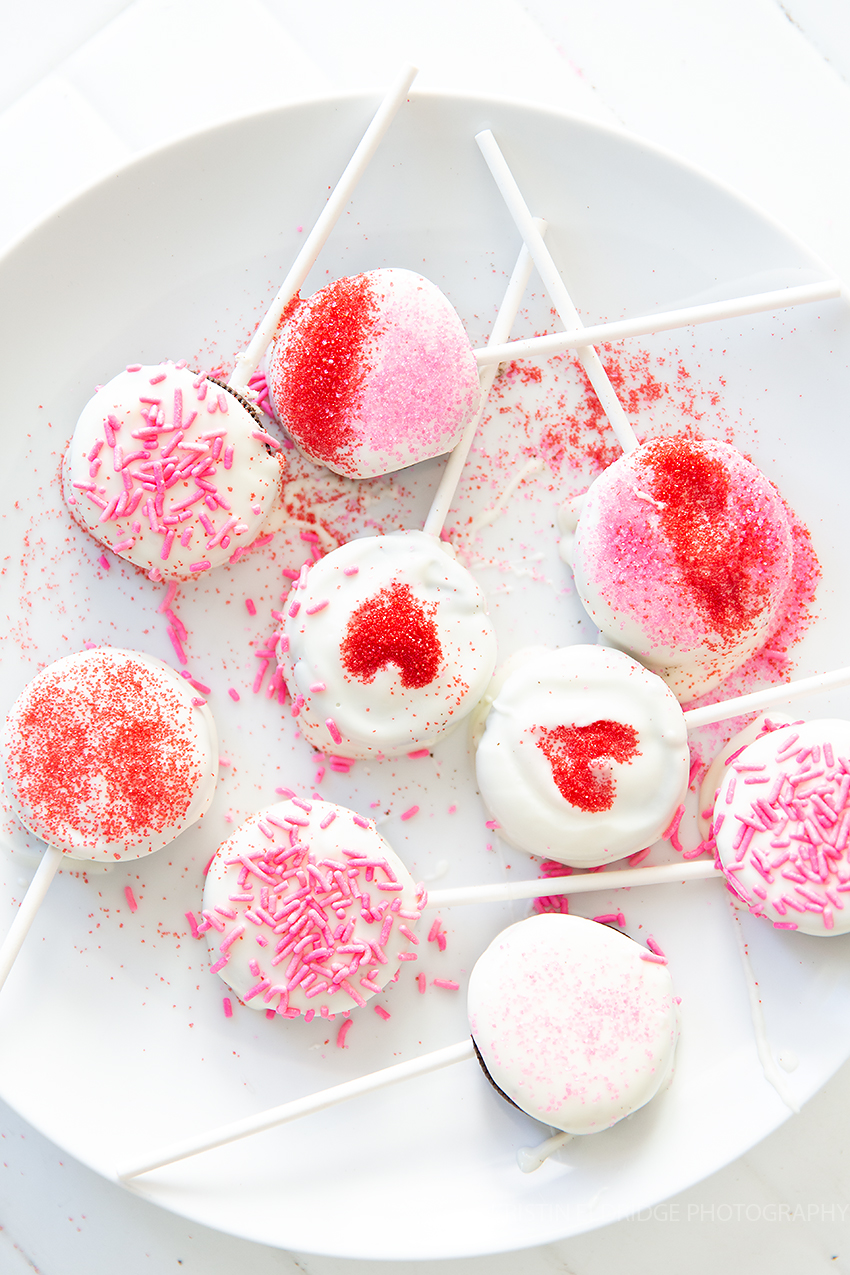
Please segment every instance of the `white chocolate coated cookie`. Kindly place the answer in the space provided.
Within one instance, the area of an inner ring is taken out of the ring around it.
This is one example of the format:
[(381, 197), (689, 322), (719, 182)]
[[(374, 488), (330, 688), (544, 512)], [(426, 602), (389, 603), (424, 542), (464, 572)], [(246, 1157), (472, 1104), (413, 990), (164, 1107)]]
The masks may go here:
[(548, 651), (533, 648), (527, 660), (514, 656), (507, 676), (494, 696), (476, 754), (476, 770), (482, 798), (508, 841), (529, 853), (549, 857), (574, 866), (593, 867), (616, 860), (651, 845), (666, 829), (687, 792), (690, 760), (684, 715), (675, 697), (663, 681), (624, 653), (601, 646), (579, 645)]
[(258, 419), (231, 392), (184, 366), (166, 362), (155, 366), (133, 365), (100, 388), (82, 411), (64, 461), (64, 496), (75, 519), (106, 547), (157, 578), (186, 580), (234, 558), (260, 535), (279, 498), (280, 470)]
[(654, 439), (613, 463), (593, 484), (583, 500), (575, 534), (562, 540), (562, 554), (573, 566), (577, 590), (585, 608), (608, 640), (662, 675), (682, 702), (692, 700), (723, 680), (764, 644), (780, 620), (793, 569), (793, 543), (789, 512), (774, 486), (732, 446), (712, 440)]
[(255, 814), (219, 849), (206, 877), (202, 927), (206, 930), (213, 969), (245, 1003), (262, 1010), (273, 1009), (286, 1017), (331, 1015), (363, 1005), (393, 978), (405, 959), (415, 960), (415, 928), (419, 915), (417, 888), (401, 861), (370, 821), (330, 802), (291, 799)]
[(442, 291), (423, 277), (405, 269), (381, 269), (337, 280), (294, 307), (276, 336), (268, 360), (268, 380), (277, 417), (307, 456), (346, 476), (360, 479), (388, 473), (452, 450), (478, 406), (481, 393), (476, 362), (461, 321)]
[(589, 1134), (604, 1130), (651, 1101), (671, 1075), (678, 1036), (678, 1014), (667, 966), (628, 937), (594, 921), (561, 914), (542, 914), (513, 925), (500, 933), (477, 961), (470, 978), (468, 996), (469, 1029), (487, 1072), (498, 1088), (521, 1109), (543, 1123), (573, 1134)]
[(474, 708), (491, 678), (496, 658), (496, 641), (482, 592), (468, 571), (447, 554), (437, 539), (417, 530), (354, 540), (321, 559), (295, 583), (284, 605), (281, 667), (305, 738), (322, 752), (355, 758), (390, 757), (439, 741)]
[(717, 797), (712, 830), (723, 869), (735, 893), (758, 915), (772, 921), (775, 927), (823, 936), (850, 932), (850, 722), (838, 719), (789, 724), (763, 735), (730, 759)]
[(99, 648), (63, 658), (47, 667), (27, 685), (8, 714), (2, 740), (7, 792), (20, 821), (38, 837), (73, 858), (105, 863), (140, 858), (167, 845), (209, 809), (217, 781), (218, 751), (214, 721), (205, 703), (194, 701), (189, 685), (162, 662), (142, 653), (110, 648)]

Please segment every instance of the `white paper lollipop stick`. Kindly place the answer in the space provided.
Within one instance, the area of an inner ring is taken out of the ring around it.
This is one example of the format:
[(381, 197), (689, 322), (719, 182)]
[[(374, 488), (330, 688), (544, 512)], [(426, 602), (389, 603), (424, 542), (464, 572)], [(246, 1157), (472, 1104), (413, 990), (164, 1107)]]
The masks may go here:
[[(444, 524), (475, 435), (485, 412), (490, 392), (498, 371), (498, 360), (481, 369), (479, 374), (480, 392), (480, 405), (474, 417), (469, 421), (459, 442), (450, 454), (423, 528), (425, 533), (439, 536)], [(531, 275), (533, 261), (527, 246), (523, 244), (494, 323), (488, 345), (505, 342), (509, 335)], [(545, 221), (536, 218), (535, 225), (542, 236), (545, 232)]]
[(561, 895), (583, 894), (621, 888), (636, 888), (647, 885), (680, 883), (719, 876), (710, 860), (695, 860), (687, 863), (678, 863), (567, 876), (471, 886), (429, 892), (424, 908), (431, 909), (467, 904), (495, 902)]
[(580, 347), (588, 342), (603, 343), (807, 304), (836, 298), (842, 294), (839, 280), (832, 279), (821, 282), (793, 287), (717, 302), (559, 332), (498, 344), (492, 341), (474, 352), (479, 368), (521, 357), (544, 357)]
[[(567, 328), (576, 329), (581, 327), (581, 320), (558, 270), (535, 226), (528, 207), (491, 131), (486, 130), (476, 135), (475, 139), (505, 201), (507, 208), (531, 254), (537, 269), (559, 316)], [(596, 393), (620, 445), (627, 454), (638, 446), (638, 441), (595, 349), (589, 344), (577, 347), (577, 355)]]
[(281, 288), (267, 313), (245, 350), (238, 355), (229, 385), (239, 391), (246, 388), (276, 330), (283, 311), (301, 287), (399, 108), (406, 99), (411, 85), (417, 73), (417, 67), (406, 66), (383, 100), (312, 230), (300, 250)]
[(844, 667), (834, 671), (768, 687), (755, 692), (701, 708), (686, 710), (684, 714), (687, 727), (691, 729), (741, 715), (808, 694), (838, 688), (850, 684), (850, 667)]
[(63, 858), (62, 852), (56, 848), (47, 846), (39, 865), (3, 943), (0, 947), (0, 988), (2, 988), (50, 884)]
[(565, 1132), (560, 1132), (550, 1137), (535, 1147), (521, 1147), (517, 1153), (517, 1160), (518, 1166), (523, 1173), (530, 1173), (538, 1170), (548, 1158), (574, 1139), (575, 1135)]
[(117, 1175), (120, 1180), (127, 1181), (144, 1173), (314, 1113), (356, 1097), (445, 1067), (474, 1057), (474, 1050), (470, 1038), (456, 1044), (332, 1087), (218, 1128), (205, 1134), (176, 1143), (138, 1164), (119, 1168)]

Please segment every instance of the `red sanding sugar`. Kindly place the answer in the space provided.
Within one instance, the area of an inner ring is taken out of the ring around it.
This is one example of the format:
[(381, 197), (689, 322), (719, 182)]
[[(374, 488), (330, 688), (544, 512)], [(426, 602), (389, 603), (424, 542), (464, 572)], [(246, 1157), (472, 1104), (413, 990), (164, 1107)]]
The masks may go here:
[(311, 456), (326, 461), (338, 460), (356, 438), (349, 418), (359, 395), (367, 368), (363, 360), (363, 348), (371, 333), (377, 314), (377, 307), (365, 274), (339, 279), (295, 313), (282, 362), (281, 375), (273, 374), (274, 393), (281, 415), (298, 423), (298, 440)]
[(598, 813), (612, 808), (615, 792), (614, 778), (597, 764), (609, 760), (626, 764), (639, 754), (637, 732), (633, 727), (611, 720), (600, 720), (585, 726), (560, 726), (552, 728), (531, 728), (539, 733), (537, 744), (551, 765), (554, 781), (566, 802), (586, 812)]
[(340, 649), (343, 666), (350, 675), (363, 682), (372, 682), (378, 670), (395, 664), (401, 675), (401, 685), (406, 688), (423, 688), (436, 677), (442, 661), (442, 651), (434, 618), (437, 603), (423, 604), (414, 597), (409, 585), (396, 582), (361, 604), (353, 613)]
[(180, 821), (188, 811), (198, 774), (190, 741), (178, 724), (181, 704), (176, 695), (159, 685), (152, 694), (144, 667), (127, 665), (119, 669), (99, 662), (44, 677), (32, 688), (9, 741), (7, 763), (15, 781), (19, 801), (33, 811), (40, 825), (62, 837), (69, 827), (91, 842), (119, 842), (146, 832), (154, 833)]
[(682, 437), (657, 440), (648, 445), (640, 463), (649, 471), (649, 489), (659, 505), (660, 528), (672, 550), (694, 602), (716, 632), (729, 639), (750, 626), (766, 605), (768, 587), (761, 574), (763, 563), (774, 558), (775, 535), (764, 513), (763, 501), (738, 492), (734, 519), (729, 517), (730, 476), (721, 460), (708, 454), (693, 440)]

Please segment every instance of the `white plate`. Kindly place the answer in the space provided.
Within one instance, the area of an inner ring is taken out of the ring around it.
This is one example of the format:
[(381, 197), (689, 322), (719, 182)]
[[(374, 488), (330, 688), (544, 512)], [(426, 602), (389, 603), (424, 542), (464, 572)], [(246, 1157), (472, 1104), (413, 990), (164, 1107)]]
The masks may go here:
[[(429, 991), (420, 997), (410, 970), (387, 997), (388, 1023), (367, 1009), (357, 1014), (344, 1051), (320, 1025), (271, 1021), (247, 1007), (224, 1019), (221, 982), (206, 971), (206, 948), (189, 937), (183, 914), (200, 903), (202, 867), (232, 823), (275, 798), (276, 785), (312, 789), (315, 766), (287, 713), (250, 692), (256, 665), (249, 643), (269, 633), (283, 567), (306, 556), (296, 534), (182, 591), (176, 608), (190, 631), (189, 668), (208, 685), (228, 767), (204, 825), (149, 861), (85, 879), (63, 872), (56, 880), (0, 1000), (0, 1094), (39, 1129), (99, 1172), (186, 1135), (464, 1037), (464, 995), (430, 987), (431, 977), (465, 977), (486, 942), (527, 907), (473, 907), (443, 913), (449, 947), (421, 942)], [(90, 388), (133, 360), (229, 361), (277, 285), (371, 113), (373, 102), (349, 98), (289, 108), (214, 130), (138, 162), (57, 213), (0, 262), (4, 376), (2, 709), (38, 667), (93, 640), (172, 656), (159, 606), (163, 591), (114, 559), (108, 572), (98, 565), (101, 550), (71, 523), (59, 500), (59, 458)], [(176, 1213), (266, 1244), (359, 1258), (433, 1258), (481, 1253), (556, 1240), (639, 1210), (720, 1168), (774, 1128), (788, 1113), (759, 1066), (728, 899), (718, 882), (620, 896), (630, 933), (655, 935), (667, 953), (682, 1002), (683, 1034), (674, 1084), (664, 1096), (613, 1130), (573, 1144), (533, 1176), (518, 1172), (515, 1152), (547, 1132), (500, 1101), (472, 1062), (142, 1178), (134, 1189)], [(476, 343), (483, 340), (519, 244), (471, 137), (492, 126), (534, 210), (550, 221), (549, 241), (585, 319), (615, 318), (824, 277), (821, 265), (762, 216), (698, 174), (631, 140), (563, 116), (492, 102), (417, 95), (401, 114), (307, 284), (383, 264), (417, 268), (449, 292)], [(842, 302), (633, 342), (624, 363), (631, 386), (651, 375), (667, 384), (661, 399), (638, 395), (638, 430), (688, 423), (737, 439), (781, 488), (810, 528), (823, 568), (818, 620), (795, 653), (800, 674), (847, 662), (841, 643), (850, 623), (843, 557), (850, 315)], [(558, 383), (514, 380), (471, 463), (451, 524), (479, 514), (538, 451), (541, 430), (552, 469), (528, 475), (477, 544), (475, 571), (491, 598), (503, 656), (529, 642), (594, 641), (556, 554), (555, 503), (588, 481), (588, 465), (557, 467), (557, 436), (577, 391), (575, 374), (561, 365)], [(536, 873), (536, 864), (505, 850), (485, 827), (462, 731), (426, 760), (367, 765), (324, 778), (323, 795), (365, 811), (391, 811), (382, 829), (418, 876), (445, 886)], [(849, 940), (817, 941), (743, 918), (773, 1048), (800, 1061), (787, 1083), (800, 1102), (812, 1094), (850, 1052)], [(367, 515), (388, 528), (422, 519), (439, 462), (384, 483)], [(7, 820), (0, 862), (0, 927), (7, 928), (36, 856)], [(517, 334), (548, 325), (548, 305), (536, 297)], [(800, 709), (846, 715), (849, 697), (835, 694)], [(600, 893), (576, 908), (592, 916), (615, 900)], [(363, 513), (337, 522), (345, 536), (365, 529)], [(140, 901), (135, 915), (125, 905), (127, 883)], [(397, 815), (416, 803), (421, 813), (402, 823)]]

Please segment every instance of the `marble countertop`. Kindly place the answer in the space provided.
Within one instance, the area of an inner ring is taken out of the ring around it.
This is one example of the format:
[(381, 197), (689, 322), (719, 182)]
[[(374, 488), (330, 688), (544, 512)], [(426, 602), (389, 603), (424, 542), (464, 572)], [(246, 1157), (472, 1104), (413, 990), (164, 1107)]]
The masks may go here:
[[(850, 169), (840, 158), (850, 153), (850, 10), (839, 0), (601, 0), (592, 6), (573, 0), (407, 0), (325, 0), (315, 5), (274, 0), (33, 0), (25, 7), (3, 0), (4, 70), (0, 91), (0, 251), (74, 194), (147, 150), (220, 121), (334, 92), (378, 91), (404, 61), (421, 67), (417, 88), (511, 97), (627, 129), (727, 183), (810, 246), (842, 278), (850, 280)], [(842, 1148), (850, 1129), (850, 1063), (805, 1108), (750, 1153), (711, 1178), (645, 1214), (570, 1240), (519, 1254), (443, 1261), (446, 1275), (565, 1272), (594, 1275), (620, 1266), (635, 1275), (686, 1268), (695, 1275), (725, 1267), (756, 1272), (850, 1272), (850, 1173)], [(155, 1208), (77, 1165), (0, 1102), (0, 1275), (112, 1275), (176, 1270), (214, 1275), (243, 1268), (257, 1275), (299, 1271), (314, 1275), (352, 1275), (371, 1264), (288, 1253), (215, 1233)], [(387, 1275), (414, 1275), (432, 1263), (382, 1263)]]

